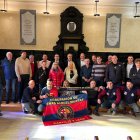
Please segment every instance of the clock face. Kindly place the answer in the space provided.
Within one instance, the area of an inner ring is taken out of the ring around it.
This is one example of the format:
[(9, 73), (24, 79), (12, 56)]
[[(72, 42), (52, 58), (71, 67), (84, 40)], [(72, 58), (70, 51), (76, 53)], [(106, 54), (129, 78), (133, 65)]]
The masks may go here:
[(69, 22), (67, 25), (67, 30), (70, 32), (74, 32), (76, 29), (76, 23), (74, 22)]

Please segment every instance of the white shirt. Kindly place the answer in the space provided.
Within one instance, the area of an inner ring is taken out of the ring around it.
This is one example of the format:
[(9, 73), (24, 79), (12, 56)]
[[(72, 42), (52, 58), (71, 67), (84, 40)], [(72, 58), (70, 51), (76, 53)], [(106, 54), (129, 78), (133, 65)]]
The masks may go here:
[(138, 68), (137, 68), (137, 73), (140, 69)]
[(81, 61), (81, 67), (85, 65), (85, 61), (84, 60), (82, 61), (81, 59), (80, 63)]
[(127, 78), (129, 78), (130, 71), (133, 66), (133, 62), (132, 64), (127, 64), (126, 73), (127, 71)]
[[(51, 61), (47, 60), (46, 63), (46, 68), (50, 68), (49, 67), (51, 63)], [(41, 60), (40, 62), (39, 60), (38, 67), (39, 69), (42, 65), (43, 60)]]

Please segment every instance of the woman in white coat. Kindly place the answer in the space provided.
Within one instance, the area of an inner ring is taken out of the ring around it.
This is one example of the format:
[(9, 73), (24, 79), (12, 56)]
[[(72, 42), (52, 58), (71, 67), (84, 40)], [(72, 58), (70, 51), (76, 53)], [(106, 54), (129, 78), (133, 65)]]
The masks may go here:
[(65, 77), (65, 78), (69, 83), (71, 87), (76, 86), (77, 82), (78, 75), (77, 70), (73, 61), (69, 62), (67, 67), (66, 67), (64, 71)]

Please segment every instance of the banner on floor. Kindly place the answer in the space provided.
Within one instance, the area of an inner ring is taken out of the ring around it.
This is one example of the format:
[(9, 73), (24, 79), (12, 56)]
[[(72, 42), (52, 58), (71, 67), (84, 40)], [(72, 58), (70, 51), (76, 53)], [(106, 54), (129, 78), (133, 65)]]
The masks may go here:
[(43, 113), (43, 117), (42, 117), (44, 125), (46, 126), (51, 125), (55, 125), (71, 123), (77, 122), (89, 119), (91, 119), (92, 118), (87, 115), (88, 114), (87, 105), (87, 95), (85, 94), (79, 94), (81, 95), (77, 95), (69, 97), (50, 98), (43, 100), (44, 109)]

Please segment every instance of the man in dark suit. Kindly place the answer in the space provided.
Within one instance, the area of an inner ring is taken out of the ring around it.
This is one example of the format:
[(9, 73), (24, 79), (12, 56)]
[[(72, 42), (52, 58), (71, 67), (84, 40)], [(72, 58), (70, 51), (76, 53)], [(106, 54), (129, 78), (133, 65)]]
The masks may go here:
[(136, 58), (138, 59), (135, 59), (135, 67), (133, 67), (130, 71), (130, 75), (129, 75), (131, 80), (135, 87), (140, 88), (140, 58)]
[(75, 65), (76, 69), (77, 67), (77, 65), (73, 58), (73, 54), (72, 53), (68, 53), (67, 56), (67, 58), (64, 62), (64, 68), (66, 68), (67, 67), (69, 62), (73, 61)]
[(112, 58), (112, 64), (111, 62), (108, 66), (107, 64), (106, 71), (105, 77), (106, 81), (107, 82), (111, 80), (115, 86), (122, 86), (120, 85), (124, 84), (125, 80), (125, 75), (126, 77), (124, 65), (122, 63), (118, 62), (118, 59), (116, 55), (113, 55)]
[[(59, 54), (55, 54), (54, 57), (54, 61), (52, 61), (51, 65), (52, 66), (52, 65), (54, 62), (58, 63), (58, 64), (63, 71), (64, 69), (64, 64), (62, 60), (60, 58)], [(50, 68), (51, 68), (51, 67), (50, 67)]]
[(125, 63), (124, 64), (126, 71), (126, 81), (130, 79), (130, 76), (129, 78), (131, 68), (135, 67), (134, 60), (133, 56), (131, 55), (130, 54), (127, 58), (127, 62)]
[(78, 77), (78, 85), (81, 86), (81, 82), (82, 80), (80, 76), (80, 73), (82, 66), (86, 65), (85, 64), (85, 60), (84, 62), (85, 58), (85, 54), (83, 53), (82, 53), (81, 52), (80, 57), (77, 61), (77, 65)]

